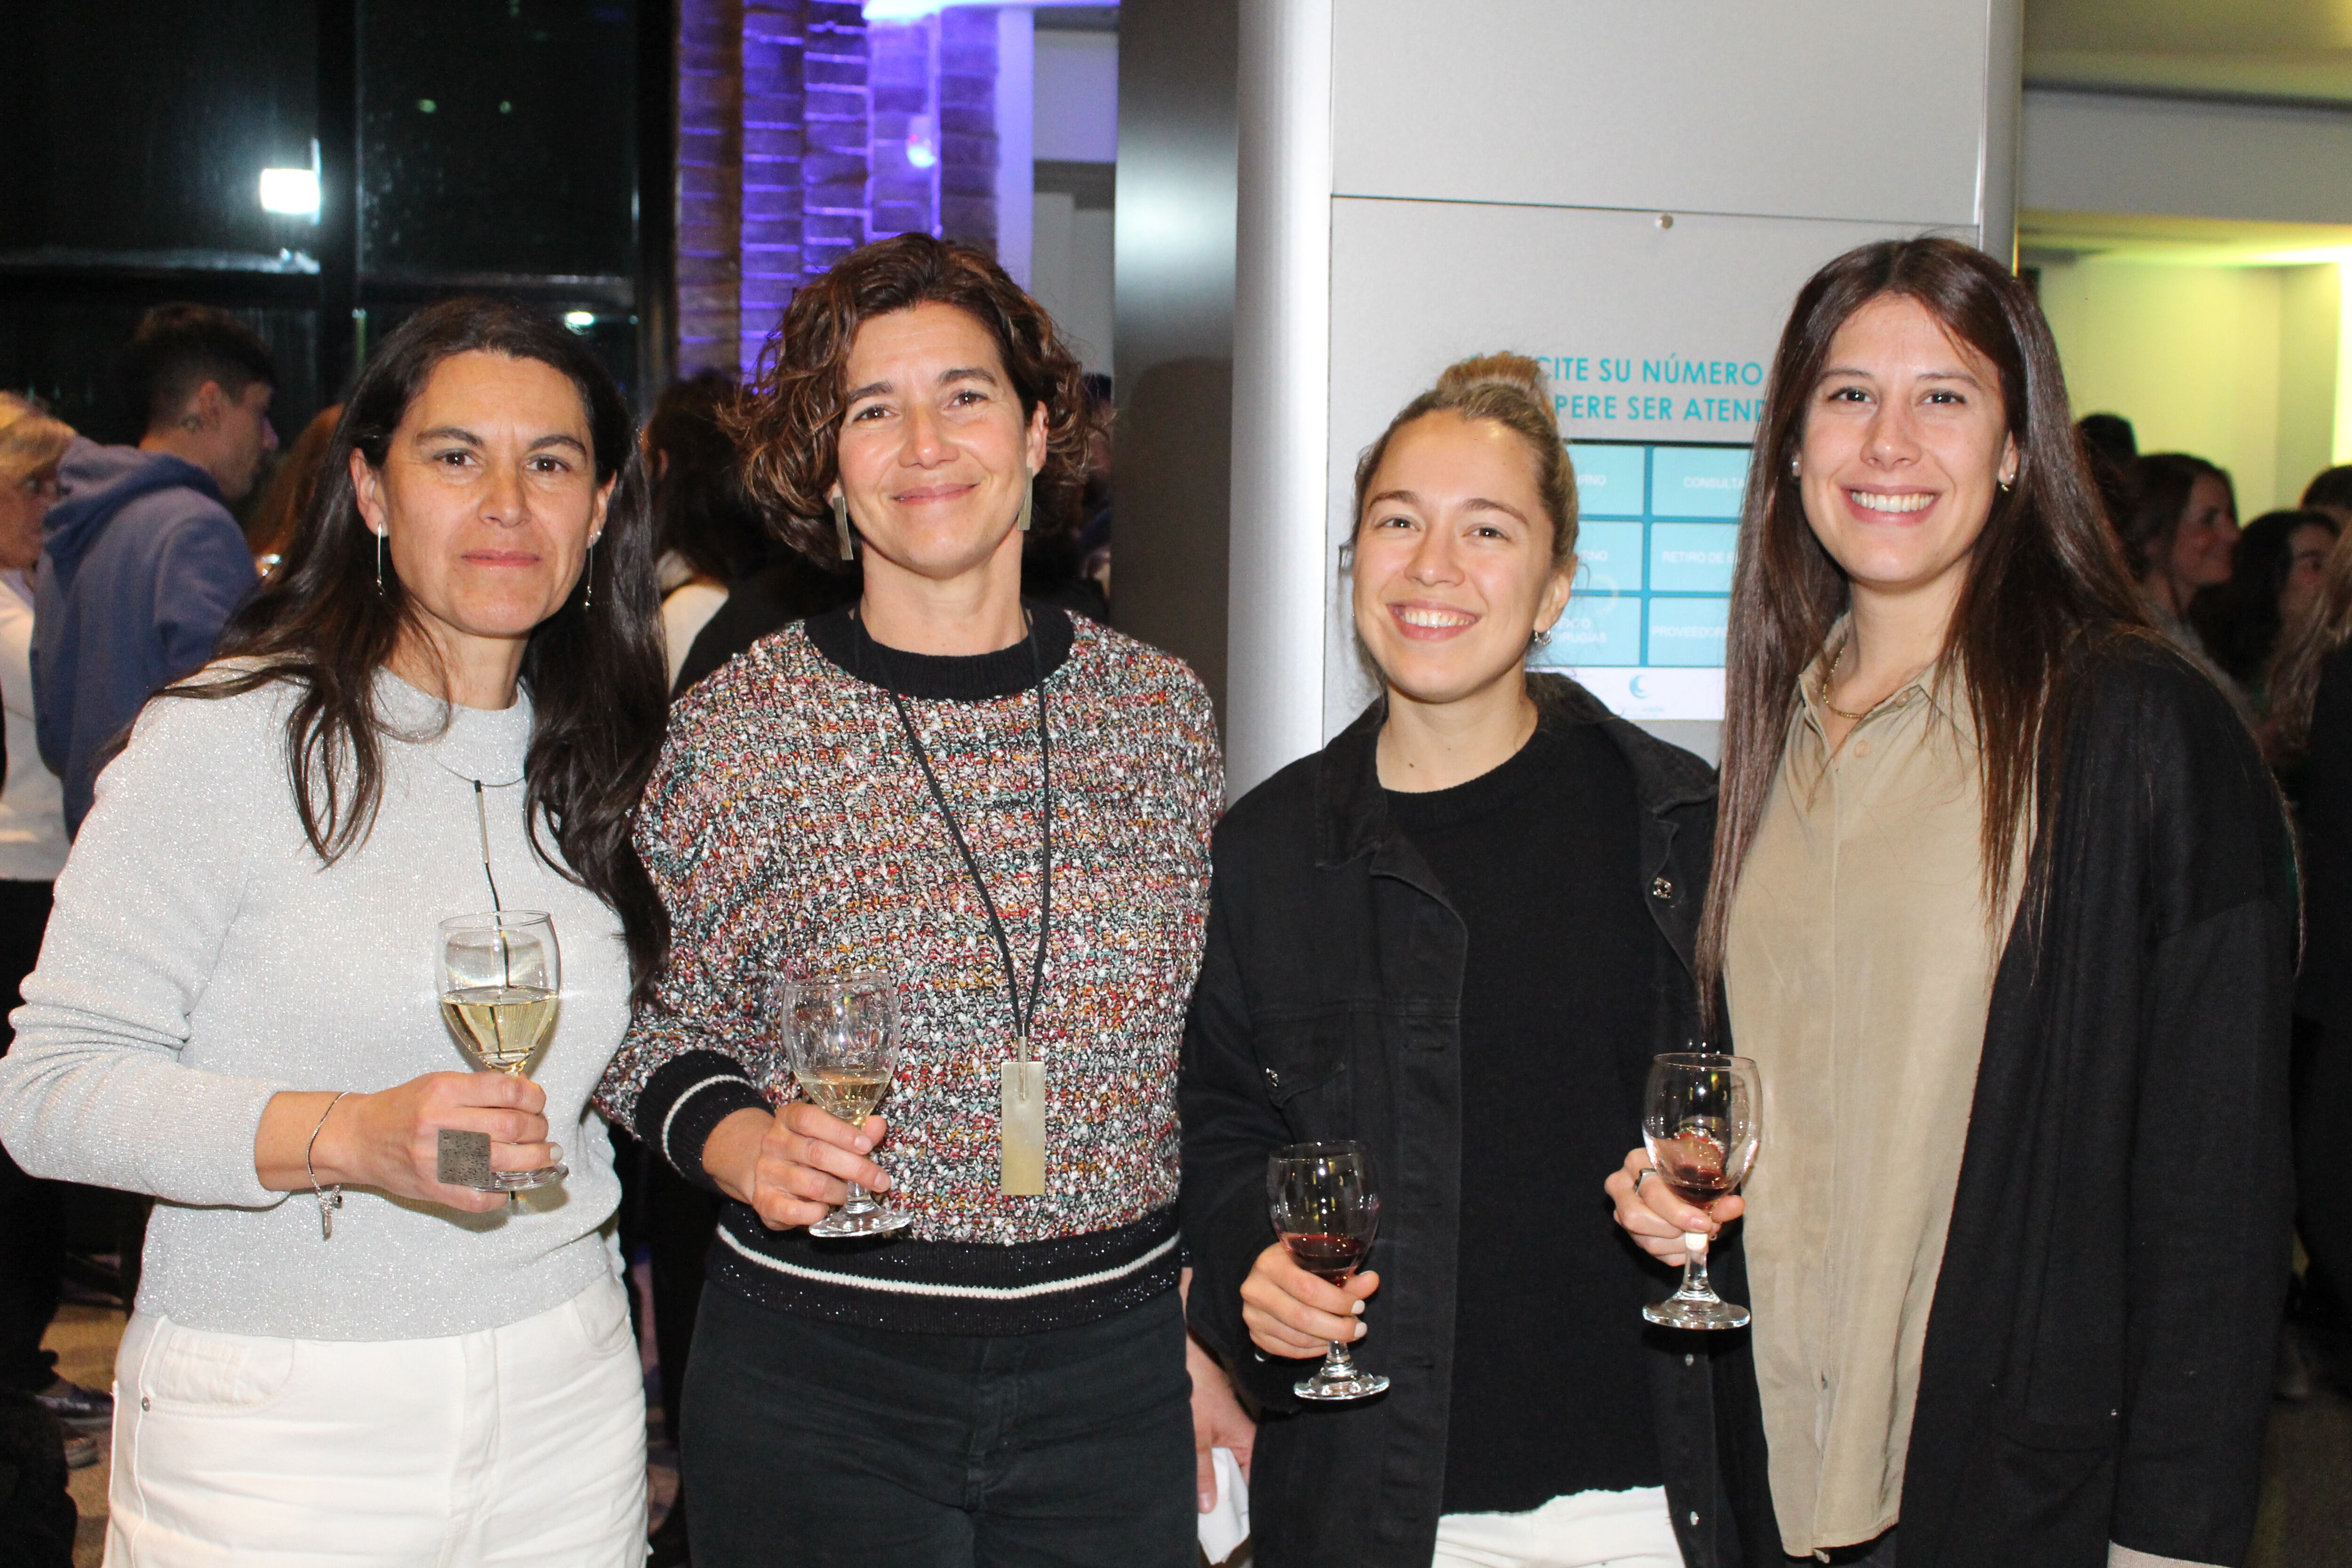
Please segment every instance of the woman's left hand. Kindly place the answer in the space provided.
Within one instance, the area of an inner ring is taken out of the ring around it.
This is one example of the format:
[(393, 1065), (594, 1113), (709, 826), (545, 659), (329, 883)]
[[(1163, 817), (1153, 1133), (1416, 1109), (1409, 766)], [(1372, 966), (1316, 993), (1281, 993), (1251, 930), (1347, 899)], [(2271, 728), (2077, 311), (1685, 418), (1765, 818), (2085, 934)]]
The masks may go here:
[(1241, 1405), (1224, 1370), (1211, 1353), (1187, 1333), (1186, 1363), (1191, 1378), (1199, 1512), (1206, 1514), (1214, 1510), (1219, 1497), (1213, 1450), (1221, 1447), (1232, 1450), (1245, 1482), (1248, 1479), (1256, 1427)]

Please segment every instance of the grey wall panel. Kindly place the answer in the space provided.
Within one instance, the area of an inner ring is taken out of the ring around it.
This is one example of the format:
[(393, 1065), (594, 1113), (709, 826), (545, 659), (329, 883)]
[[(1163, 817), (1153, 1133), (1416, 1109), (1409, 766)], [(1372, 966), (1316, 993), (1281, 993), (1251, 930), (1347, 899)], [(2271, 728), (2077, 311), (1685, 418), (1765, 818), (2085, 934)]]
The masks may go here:
[(1859, 243), (1917, 232), (1916, 226), (1689, 216), (1663, 230), (1647, 213), (1340, 198), (1331, 204), (1329, 435), (1321, 548), (1326, 589), (1323, 735), (1336, 733), (1372, 695), (1357, 655), (1338, 552), (1351, 530), (1353, 464), (1399, 409), (1457, 358), (1500, 349), (1547, 361), (1570, 439), (1751, 441), (1772, 352), (1798, 287), (1822, 263)]
[(2015, 0), (1785, 0), (1767, 6), (1737, 0), (1337, 0), (1333, 16), (1335, 191), (1343, 195), (1769, 215), (1945, 225), (1977, 224), (1987, 96), (1989, 10), (2014, 18)]
[(2042, 209), (2193, 216), (2261, 221), (2352, 223), (2352, 110), (2032, 89), (2023, 96), (2020, 205)]

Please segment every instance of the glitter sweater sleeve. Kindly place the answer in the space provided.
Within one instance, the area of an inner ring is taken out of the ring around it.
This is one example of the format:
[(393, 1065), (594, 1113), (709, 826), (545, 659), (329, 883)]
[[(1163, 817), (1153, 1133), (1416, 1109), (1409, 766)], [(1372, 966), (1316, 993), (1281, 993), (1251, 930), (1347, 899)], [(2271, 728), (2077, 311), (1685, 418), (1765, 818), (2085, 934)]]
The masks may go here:
[[(600, 1104), (696, 1178), (701, 1141), (723, 1113), (795, 1093), (758, 1025), (758, 992), (789, 967), (890, 966), (901, 978), (901, 1063), (880, 1110), (891, 1130), (877, 1156), (895, 1180), (889, 1203), (913, 1218), (904, 1240), (855, 1255), (825, 1253), (799, 1232), (770, 1232), (740, 1204), (721, 1219), (719, 1278), (782, 1310), (881, 1327), (1024, 1331), (1133, 1303), (1117, 1299), (1172, 1281), (1177, 1152), (1173, 1069), (1205, 926), (1210, 833), (1223, 803), (1220, 752), (1207, 695), (1182, 663), (1105, 628), (1079, 625), (1064, 660), (1046, 676), (1054, 804), (1051, 937), (1031, 1037), (1047, 1069), (1047, 1193), (1029, 1198), (999, 1192), (998, 1070), (1015, 1050), (1002, 962), (978, 894), (940, 820), (887, 693), (832, 662), (801, 626), (770, 637), (682, 700), (640, 817), (639, 846), (673, 918), (673, 955), (654, 1006), (641, 1010), (600, 1091)], [(974, 700), (909, 697), (908, 711), (998, 909), (1025, 989), (1041, 905), (1035, 698), (1026, 690)]]

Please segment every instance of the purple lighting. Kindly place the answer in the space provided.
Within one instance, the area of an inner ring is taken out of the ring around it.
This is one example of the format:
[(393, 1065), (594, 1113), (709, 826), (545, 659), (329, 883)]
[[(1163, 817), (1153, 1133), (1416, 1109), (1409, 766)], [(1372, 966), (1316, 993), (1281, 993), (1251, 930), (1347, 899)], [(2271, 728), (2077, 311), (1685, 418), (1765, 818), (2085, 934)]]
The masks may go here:
[(994, 248), (996, 19), (993, 8), (911, 5), (902, 17), (848, 0), (682, 0), (680, 14), (677, 299), (680, 369), (721, 365), (748, 375), (793, 291), (859, 245), (901, 232), (924, 231)]

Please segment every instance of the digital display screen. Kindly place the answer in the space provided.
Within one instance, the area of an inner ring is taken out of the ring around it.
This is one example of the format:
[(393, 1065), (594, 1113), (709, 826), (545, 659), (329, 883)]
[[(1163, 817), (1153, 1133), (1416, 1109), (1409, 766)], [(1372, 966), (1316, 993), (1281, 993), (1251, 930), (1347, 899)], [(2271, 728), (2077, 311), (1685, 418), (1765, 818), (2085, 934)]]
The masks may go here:
[(1727, 617), (1739, 516), (1751, 452), (1744, 444), (1576, 442), (1569, 444), (1580, 495), (1579, 568), (1570, 604), (1534, 662), (1570, 672), (1618, 713), (1632, 719), (1721, 720)]

